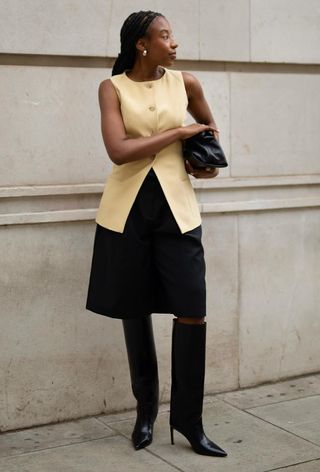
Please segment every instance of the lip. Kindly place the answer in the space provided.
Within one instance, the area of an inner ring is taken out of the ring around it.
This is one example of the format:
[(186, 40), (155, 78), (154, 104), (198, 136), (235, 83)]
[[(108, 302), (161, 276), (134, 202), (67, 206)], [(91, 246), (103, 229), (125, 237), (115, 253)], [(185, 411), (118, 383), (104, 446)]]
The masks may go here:
[(169, 54), (170, 57), (174, 59), (176, 59), (176, 53), (173, 53)]

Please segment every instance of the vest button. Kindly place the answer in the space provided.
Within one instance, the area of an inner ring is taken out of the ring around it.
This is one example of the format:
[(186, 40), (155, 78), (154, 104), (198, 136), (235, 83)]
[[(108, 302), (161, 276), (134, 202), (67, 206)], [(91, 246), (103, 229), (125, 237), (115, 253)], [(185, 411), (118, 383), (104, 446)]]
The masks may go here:
[(146, 87), (150, 89), (152, 88), (152, 84), (147, 84)]
[(155, 111), (155, 107), (154, 106), (150, 106), (149, 109), (151, 111)]

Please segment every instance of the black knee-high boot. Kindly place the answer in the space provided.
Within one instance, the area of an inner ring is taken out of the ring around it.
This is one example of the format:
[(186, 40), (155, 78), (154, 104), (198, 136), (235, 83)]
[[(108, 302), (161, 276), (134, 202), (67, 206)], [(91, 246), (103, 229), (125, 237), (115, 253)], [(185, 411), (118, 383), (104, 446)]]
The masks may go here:
[(151, 314), (145, 317), (130, 319), (122, 319), (131, 378), (132, 391), (137, 401), (137, 416), (136, 421), (132, 435), (132, 441), (135, 449), (141, 449), (147, 446), (152, 442), (153, 428), (153, 424), (157, 416), (158, 410), (159, 390), (158, 367), (153, 333), (152, 320)]
[(173, 319), (172, 339), (171, 370), (172, 379), (171, 388), (170, 415), (170, 421), (171, 443), (174, 444), (173, 435), (173, 430), (175, 429), (187, 438), (195, 452), (202, 455), (217, 456), (227, 456), (226, 452), (208, 438), (203, 431), (202, 417), (205, 373), (206, 331), (206, 323), (200, 324), (185, 324)]

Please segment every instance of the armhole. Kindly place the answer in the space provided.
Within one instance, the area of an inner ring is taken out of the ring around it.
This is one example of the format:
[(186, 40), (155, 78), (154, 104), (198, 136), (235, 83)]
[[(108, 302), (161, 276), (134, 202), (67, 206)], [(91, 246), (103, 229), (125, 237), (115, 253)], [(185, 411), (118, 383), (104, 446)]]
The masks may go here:
[(116, 83), (116, 80), (113, 79), (113, 77), (111, 77), (109, 78), (115, 90), (118, 97), (119, 103), (120, 105), (121, 101), (121, 97), (119, 89)]
[(187, 92), (184, 80), (182, 71), (176, 71), (179, 72), (181, 83), (182, 81), (182, 84), (185, 96), (186, 102), (186, 107), (188, 107), (189, 103), (188, 95)]

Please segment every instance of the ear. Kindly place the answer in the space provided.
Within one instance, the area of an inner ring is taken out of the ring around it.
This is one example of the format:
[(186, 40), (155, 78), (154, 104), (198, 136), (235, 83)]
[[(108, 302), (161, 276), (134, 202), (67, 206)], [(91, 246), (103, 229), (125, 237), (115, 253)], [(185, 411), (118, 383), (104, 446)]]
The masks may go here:
[(141, 52), (143, 52), (147, 45), (145, 39), (141, 38), (136, 42), (136, 48)]

